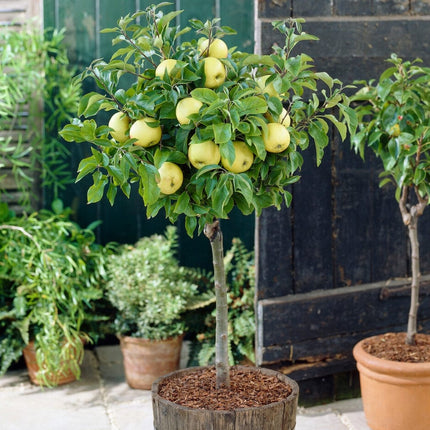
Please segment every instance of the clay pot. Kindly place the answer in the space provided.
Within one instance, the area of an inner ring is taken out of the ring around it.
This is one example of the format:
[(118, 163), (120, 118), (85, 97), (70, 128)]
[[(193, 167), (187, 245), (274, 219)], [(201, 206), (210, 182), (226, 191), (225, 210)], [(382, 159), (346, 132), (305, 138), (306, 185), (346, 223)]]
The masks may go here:
[(132, 337), (124, 336), (120, 338), (120, 345), (123, 356), (124, 369), (127, 383), (131, 388), (147, 390), (151, 389), (152, 383), (161, 376), (177, 370), (179, 366), (183, 336), (171, 338), (165, 340), (157, 341)]
[(363, 348), (364, 339), (357, 344), (353, 350), (360, 376), (360, 382), (364, 411), (369, 427), (373, 430), (403, 430), (407, 429), (420, 430), (428, 430), (430, 423), (430, 363), (407, 363), (391, 361), (378, 358), (367, 353)]
[[(30, 341), (28, 345), (23, 349), (23, 353), (25, 361), (28, 371), (30, 380), (33, 384), (43, 386), (47, 385), (44, 381), (38, 378), (39, 367), (37, 363), (36, 355), (36, 351), (34, 341)], [(66, 366), (66, 370), (63, 372), (59, 372), (55, 374), (47, 376), (47, 380), (49, 385), (54, 386), (66, 384), (75, 381), (77, 378), (77, 374), (72, 371), (71, 369)], [(81, 363), (81, 358), (77, 360)]]
[(240, 369), (248, 372), (257, 372), (276, 377), (291, 387), (292, 391), (284, 400), (257, 407), (245, 407), (232, 410), (214, 410), (191, 408), (167, 400), (159, 395), (159, 388), (167, 378), (179, 378), (193, 372), (197, 372), (206, 368), (200, 367), (183, 369), (161, 377), (155, 381), (152, 387), (152, 399), (155, 430), (182, 430), (186, 429), (201, 430), (249, 430), (253, 429), (264, 430), (294, 430), (296, 425), (296, 417), (299, 388), (296, 382), (280, 372), (268, 369), (245, 366), (235, 366)]

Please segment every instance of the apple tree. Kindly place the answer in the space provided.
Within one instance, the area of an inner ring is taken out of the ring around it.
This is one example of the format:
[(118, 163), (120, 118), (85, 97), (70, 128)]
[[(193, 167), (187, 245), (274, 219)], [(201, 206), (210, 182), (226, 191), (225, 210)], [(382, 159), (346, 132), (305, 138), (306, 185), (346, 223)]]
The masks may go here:
[[(318, 165), (329, 142), (329, 125), (333, 124), (343, 138), (355, 128), (355, 116), (341, 82), (324, 72), (315, 72), (310, 56), (297, 52), (296, 45), (301, 41), (310, 41), (318, 39), (302, 31), (302, 19), (272, 22), (274, 30), (285, 36), (285, 46), (274, 46), (271, 55), (258, 55), (242, 52), (226, 45), (224, 38), (235, 31), (219, 24), (219, 19), (208, 21), (190, 20), (190, 26), (182, 29), (172, 24), (180, 11), (162, 14), (163, 3), (120, 19), (116, 27), (102, 31), (113, 34), (113, 44), (118, 47), (109, 61), (95, 60), (77, 79), (82, 81), (88, 78), (95, 81), (100, 91), (87, 93), (81, 100), (77, 118), (62, 129), (61, 136), (69, 142), (91, 143), (91, 154), (79, 163), (77, 181), (88, 175), (93, 175), (87, 196), (89, 203), (97, 202), (105, 195), (113, 206), (118, 189), (129, 197), (132, 183), (136, 183), (150, 218), (162, 211), (173, 224), (183, 214), (188, 235), (204, 232), (211, 244), (214, 265), (217, 317), (216, 352), (217, 386), (229, 384), (228, 350), (227, 291), (223, 262), (222, 234), (219, 221), (227, 218), (235, 206), (244, 214), (260, 214), (264, 208), (290, 204), (292, 197), (287, 187), (298, 181), (303, 159), (301, 153), (313, 143)], [(113, 112), (108, 124), (97, 123), (96, 114), (102, 111)], [(187, 32), (189, 41), (179, 42)]]
[(411, 252), (411, 263), (412, 273), (410, 310), (408, 320), (406, 342), (411, 345), (415, 344), (415, 335), (417, 331), (417, 316), (419, 303), (420, 267), (418, 232), (418, 220), (429, 203), (430, 187), (430, 68), (421, 66), (421, 60), (405, 61), (394, 54), (387, 61), (391, 64), (380, 76), (378, 80), (362, 81), (358, 83), (361, 87), (353, 97), (357, 104), (356, 111), (359, 124), (359, 130), (352, 140), (353, 147), (364, 159), (365, 147), (369, 147), (383, 163), (380, 186), (394, 185), (395, 193), (403, 223), (408, 229)]

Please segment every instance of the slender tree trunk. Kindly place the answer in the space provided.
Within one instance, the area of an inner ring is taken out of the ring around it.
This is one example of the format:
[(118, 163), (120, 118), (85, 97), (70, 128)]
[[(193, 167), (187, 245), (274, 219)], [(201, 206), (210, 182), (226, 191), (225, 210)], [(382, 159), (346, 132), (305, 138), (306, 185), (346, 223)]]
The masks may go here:
[(428, 197), (422, 198), (417, 189), (414, 189), (416, 197), (418, 202), (414, 205), (408, 204), (409, 192), (409, 187), (403, 186), (402, 193), (399, 202), (399, 206), (403, 221), (408, 228), (409, 237), (411, 248), (411, 269), (412, 273), (411, 290), (411, 297), (406, 339), (406, 343), (410, 345), (415, 345), (415, 336), (417, 332), (417, 320), (419, 304), (420, 274), (420, 260), (418, 234), (418, 219), (423, 213), (428, 203)]
[(204, 233), (210, 241), (212, 252), (214, 272), (216, 299), (216, 388), (223, 386), (230, 387), (230, 377), (228, 355), (228, 315), (227, 292), (227, 286), (224, 265), (223, 238), (219, 221), (215, 220), (214, 222), (205, 226)]
[(408, 225), (408, 230), (411, 248), (412, 281), (411, 284), (411, 298), (408, 322), (406, 343), (410, 345), (415, 345), (415, 336), (417, 332), (417, 318), (419, 303), (420, 272), (419, 248), (418, 235), (418, 218), (416, 215), (411, 217), (410, 223)]

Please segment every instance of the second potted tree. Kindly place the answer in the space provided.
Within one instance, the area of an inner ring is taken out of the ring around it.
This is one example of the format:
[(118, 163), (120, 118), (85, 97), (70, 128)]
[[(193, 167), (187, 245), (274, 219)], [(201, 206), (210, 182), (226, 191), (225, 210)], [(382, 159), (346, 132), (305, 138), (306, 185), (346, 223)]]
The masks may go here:
[(390, 65), (381, 75), (377, 81), (363, 82), (354, 99), (359, 103), (356, 108), (360, 129), (352, 140), (353, 147), (364, 157), (365, 146), (369, 147), (383, 163), (380, 186), (393, 184), (401, 218), (408, 231), (411, 255), (411, 288), (410, 305), (406, 333), (389, 333), (362, 340), (353, 348), (359, 371), (365, 413), (370, 427), (375, 430), (401, 430), (405, 429), (426, 430), (430, 422), (430, 335), (418, 334), (418, 317), (420, 277), (420, 263), (418, 222), (429, 202), (430, 188), (430, 68), (422, 66), (419, 60), (405, 61), (393, 54), (388, 61)]

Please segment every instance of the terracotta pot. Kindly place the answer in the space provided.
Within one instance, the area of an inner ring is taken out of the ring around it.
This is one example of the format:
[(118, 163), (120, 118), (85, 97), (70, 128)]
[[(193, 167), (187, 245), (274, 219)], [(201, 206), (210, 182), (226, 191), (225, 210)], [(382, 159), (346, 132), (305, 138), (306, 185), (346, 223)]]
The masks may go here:
[(207, 368), (201, 367), (183, 369), (161, 377), (155, 381), (152, 387), (152, 399), (155, 430), (183, 430), (187, 429), (200, 430), (294, 430), (296, 425), (296, 417), (299, 388), (296, 382), (280, 372), (268, 369), (245, 366), (235, 366), (241, 370), (252, 372), (257, 372), (276, 377), (291, 387), (293, 391), (284, 400), (258, 407), (245, 407), (232, 410), (215, 410), (191, 408), (180, 405), (167, 400), (159, 395), (159, 387), (167, 378), (176, 378)]
[(152, 383), (161, 376), (177, 370), (179, 366), (183, 336), (171, 338), (165, 340), (157, 341), (139, 338), (125, 336), (120, 338), (120, 344), (123, 357), (124, 369), (127, 383), (132, 388), (148, 390), (151, 389)]
[[(25, 361), (28, 371), (30, 380), (33, 384), (42, 386), (47, 385), (42, 380), (38, 378), (39, 367), (37, 363), (36, 355), (36, 351), (34, 341), (30, 341), (28, 345), (23, 349), (23, 353)], [(49, 385), (53, 386), (66, 384), (75, 381), (77, 378), (77, 374), (73, 372), (69, 367), (65, 372), (60, 372), (56, 374), (51, 375), (47, 378)], [(79, 362), (81, 361), (79, 358)]]
[(372, 430), (428, 430), (430, 426), (430, 363), (407, 363), (391, 361), (378, 358), (367, 353), (363, 348), (364, 339), (353, 348), (353, 355), (357, 362), (357, 367), (359, 371), (363, 405), (365, 414), (368, 424)]

